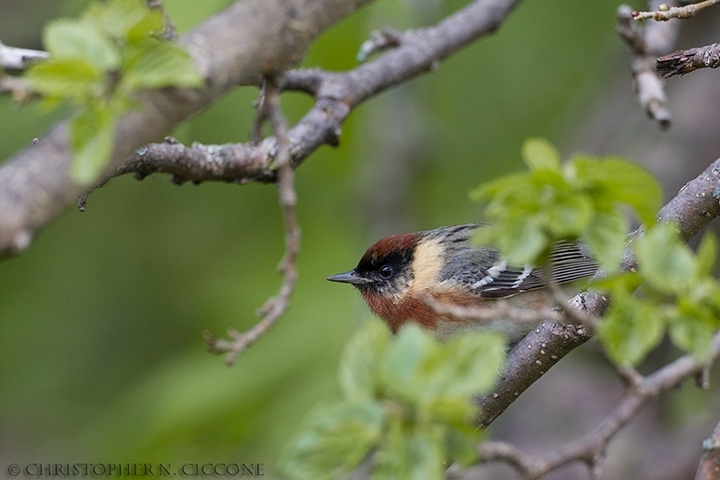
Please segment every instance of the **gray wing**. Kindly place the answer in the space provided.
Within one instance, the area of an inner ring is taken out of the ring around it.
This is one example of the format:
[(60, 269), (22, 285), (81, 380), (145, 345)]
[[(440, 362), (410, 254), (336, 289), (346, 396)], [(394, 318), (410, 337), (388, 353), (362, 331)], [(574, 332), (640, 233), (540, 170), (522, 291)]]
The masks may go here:
[[(521, 292), (546, 287), (543, 275), (543, 269), (531, 266), (519, 267), (508, 266), (499, 256), (496, 252), (483, 253), (475, 248), (468, 248), (458, 260), (464, 263), (461, 269), (457, 264), (449, 271), (460, 272), (452, 275), (454, 280), (463, 282), (473, 294), (488, 298), (499, 298), (511, 296)], [(599, 267), (583, 246), (569, 242), (558, 242), (551, 252), (549, 260), (551, 278), (554, 283), (562, 284), (593, 276)], [(489, 264), (493, 266), (487, 267), (480, 267)]]

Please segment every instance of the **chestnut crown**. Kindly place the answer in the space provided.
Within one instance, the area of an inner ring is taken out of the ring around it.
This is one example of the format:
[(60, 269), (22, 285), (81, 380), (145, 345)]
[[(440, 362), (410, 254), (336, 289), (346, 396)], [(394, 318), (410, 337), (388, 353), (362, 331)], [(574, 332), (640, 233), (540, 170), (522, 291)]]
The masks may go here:
[(362, 257), (354, 270), (328, 277), (330, 281), (352, 284), (362, 292), (370, 292), (388, 294), (395, 293), (403, 285), (407, 284), (412, 279), (412, 265), (415, 249), (421, 233), (411, 233), (391, 236), (382, 239), (371, 245)]

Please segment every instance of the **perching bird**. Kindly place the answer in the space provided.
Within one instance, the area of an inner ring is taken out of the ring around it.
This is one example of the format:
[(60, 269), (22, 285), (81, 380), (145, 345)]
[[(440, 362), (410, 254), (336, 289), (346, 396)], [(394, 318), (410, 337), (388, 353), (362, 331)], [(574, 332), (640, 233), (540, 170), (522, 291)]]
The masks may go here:
[[(506, 264), (495, 250), (472, 243), (473, 231), (484, 226), (477, 224), (466, 224), (386, 237), (373, 244), (365, 253), (354, 270), (328, 277), (330, 281), (352, 284), (358, 289), (372, 312), (385, 320), (394, 333), (407, 321), (413, 321), (436, 332), (441, 336), (473, 326), (447, 315), (440, 314), (427, 302), (426, 297), (448, 304), (491, 308), (498, 299), (507, 298), (515, 306), (526, 308), (537, 308), (541, 306), (551, 306), (543, 278), (543, 269), (530, 266), (516, 268)], [(592, 276), (599, 267), (581, 245), (568, 242), (559, 242), (550, 253), (549, 264), (551, 279), (557, 285)], [(518, 326), (502, 318), (489, 326), (514, 337), (521, 333)]]

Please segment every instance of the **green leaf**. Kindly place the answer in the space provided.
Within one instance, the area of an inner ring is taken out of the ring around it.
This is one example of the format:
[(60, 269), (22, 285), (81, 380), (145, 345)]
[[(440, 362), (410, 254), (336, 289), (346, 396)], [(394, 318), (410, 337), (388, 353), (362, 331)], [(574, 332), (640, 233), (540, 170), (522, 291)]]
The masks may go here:
[(83, 60), (101, 71), (108, 71), (117, 69), (120, 65), (121, 58), (118, 50), (112, 42), (97, 28), (90, 24), (68, 19), (59, 19), (49, 23), (43, 30), (43, 43), (51, 55), (52, 61), (68, 60), (70, 59)]
[(131, 43), (139, 41), (150, 36), (159, 34), (165, 30), (165, 18), (162, 12), (158, 9), (152, 9), (138, 22), (127, 31), (125, 35), (127, 41)]
[(102, 92), (104, 76), (95, 66), (82, 59), (69, 59), (35, 64), (28, 69), (26, 76), (33, 90), (47, 97), (84, 99), (94, 94), (98, 95)]
[(448, 431), (446, 443), (449, 458), (463, 466), (469, 466), (476, 463), (478, 458), (477, 446), (483, 435), (483, 431), (477, 428), (467, 429), (462, 430), (453, 428)]
[(579, 236), (584, 229), (589, 226), (590, 222), (593, 217), (593, 205), (587, 196), (578, 193), (559, 196), (553, 204), (544, 209), (543, 214), (546, 219), (546, 229), (556, 238), (573, 238)]
[(695, 256), (695, 260), (694, 279), (699, 280), (712, 274), (716, 262), (717, 252), (717, 241), (715, 236), (710, 232), (704, 233), (704, 235), (697, 249)]
[(698, 316), (690, 316), (682, 315), (670, 322), (669, 329), (669, 335), (673, 344), (682, 349), (692, 354), (697, 358), (702, 361), (707, 359), (710, 352), (710, 347), (713, 336), (718, 328), (712, 325), (712, 320), (707, 318), (702, 318), (702, 314), (698, 315), (698, 309), (694, 308), (694, 313)]
[(366, 323), (360, 332), (354, 335), (345, 349), (340, 363), (339, 376), (341, 390), (345, 399), (350, 400), (364, 400), (373, 398), (377, 395), (376, 386), (378, 374), (378, 364), (381, 357), (388, 348), (390, 343), (390, 333), (386, 326), (379, 320), (371, 320)]
[(395, 340), (382, 358), (379, 371), (379, 377), (382, 387), (396, 398), (402, 399), (412, 405), (416, 405), (428, 380), (427, 373), (423, 368), (427, 359), (436, 355), (440, 347), (436, 340), (428, 333), (415, 324), (402, 326)]
[(476, 411), (471, 401), (473, 396), (486, 392), (494, 385), (505, 359), (506, 340), (501, 333), (489, 332), (469, 332), (448, 340), (426, 366), (428, 382), (423, 389), (419, 409), (420, 421), (438, 421), (458, 426), (467, 425), (469, 418)]
[(618, 270), (625, 247), (629, 225), (624, 215), (618, 210), (614, 210), (609, 212), (598, 211), (581, 235), (582, 242), (586, 243), (595, 258), (606, 272), (611, 273)]
[(665, 323), (658, 307), (651, 303), (638, 300), (627, 293), (613, 292), (610, 307), (602, 322), (597, 329), (597, 333), (611, 359), (618, 364), (638, 364), (650, 350), (657, 346), (662, 339)]
[[(164, 20), (162, 14), (159, 10), (150, 10), (145, 0), (112, 0), (107, 2), (91, 4), (83, 16), (84, 23), (97, 26), (113, 37), (120, 40), (129, 40), (138, 38), (139, 36), (146, 37), (155, 31), (161, 31), (164, 27)], [(148, 23), (139, 29), (140, 25)], [(160, 18), (158, 24), (158, 14)]]
[(531, 217), (529, 218), (518, 218), (507, 221), (500, 232), (501, 236), (497, 240), (497, 244), (500, 248), (508, 262), (515, 265), (534, 264), (540, 264), (538, 260), (550, 249), (551, 241), (545, 234), (537, 218)]
[(131, 90), (142, 89), (146, 88), (151, 89), (172, 86), (190, 88), (200, 87), (204, 84), (202, 79), (196, 71), (188, 53), (176, 45), (153, 38), (148, 38), (140, 42), (129, 45), (126, 50), (123, 71), (122, 87)]
[(511, 195), (506, 192), (510, 191), (520, 193), (535, 189), (531, 182), (531, 176), (527, 173), (522, 173), (515, 173), (507, 175), (486, 183), (478, 187), (470, 192), (470, 198), (475, 201), (493, 200), (496, 196), (501, 195), (510, 197)]
[(320, 405), (309, 414), (297, 434), (286, 447), (281, 456), (280, 467), (289, 477), (297, 479), (332, 479), (343, 478), (352, 472), (355, 468), (381, 440), (385, 420), (382, 408), (375, 402), (344, 402), (330, 406)]
[(598, 291), (606, 291), (611, 293), (611, 296), (618, 295), (631, 295), (642, 283), (642, 279), (637, 272), (616, 272), (598, 279), (593, 279), (589, 286), (592, 289)]
[(551, 143), (542, 138), (530, 138), (523, 143), (522, 152), (523, 159), (530, 170), (548, 170), (559, 171), (561, 159), (560, 155)]
[(613, 157), (608, 157), (600, 159), (579, 155), (572, 158), (566, 165), (567, 179), (578, 188), (589, 188), (597, 195), (608, 197), (614, 202), (627, 204), (635, 210), (643, 223), (647, 225), (653, 225), (656, 221), (656, 215), (662, 200), (662, 191), (659, 185), (652, 175), (645, 169), (629, 161)]
[(676, 295), (686, 291), (689, 287), (696, 267), (691, 250), (681, 241), (675, 227), (671, 224), (658, 224), (646, 231), (645, 235), (635, 241), (635, 250), (638, 260), (642, 277), (650, 286), (662, 293), (669, 295)]
[[(532, 194), (541, 197), (548, 197), (552, 198), (561, 195), (566, 195), (572, 192), (570, 187), (563, 176), (561, 170), (552, 170), (543, 169), (533, 171), (529, 174), (532, 184)], [(546, 203), (544, 198), (538, 198), (542, 203)], [(548, 196), (549, 191), (552, 195)]]
[(73, 119), (70, 126), (70, 141), (74, 154), (73, 161), (70, 168), (70, 175), (73, 181), (81, 185), (88, 186), (92, 184), (109, 161), (113, 150), (114, 142), (114, 132), (115, 116), (106, 106), (94, 103)]
[(422, 480), (443, 480), (445, 468), (443, 464), (446, 454), (444, 447), (442, 427), (437, 426), (411, 431), (403, 428), (400, 421), (391, 422), (390, 431), (386, 440), (376, 454), (375, 465), (371, 479), (377, 480), (415, 479)]

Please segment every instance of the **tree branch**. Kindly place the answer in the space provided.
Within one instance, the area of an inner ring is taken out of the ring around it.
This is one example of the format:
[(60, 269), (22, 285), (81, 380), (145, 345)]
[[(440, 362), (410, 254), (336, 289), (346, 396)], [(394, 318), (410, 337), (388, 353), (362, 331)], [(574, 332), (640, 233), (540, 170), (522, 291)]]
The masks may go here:
[(702, 47), (678, 51), (671, 54), (659, 57), (656, 62), (656, 69), (663, 78), (668, 78), (675, 75), (683, 75), (702, 68), (716, 68), (720, 67), (720, 44), (714, 42), (713, 44)]
[[(655, 69), (655, 58), (659, 55), (671, 51), (677, 35), (677, 26), (674, 22), (665, 24), (651, 23), (640, 29), (634, 20), (636, 12), (626, 5), (621, 5), (617, 11), (618, 24), (615, 30), (631, 49), (631, 62), (634, 88), (637, 99), (646, 112), (658, 125), (662, 129), (670, 128), (671, 114), (667, 107), (667, 100), (662, 81)], [(657, 0), (652, 4), (660, 4)], [(668, 1), (670, 5), (676, 2)]]
[(5, 69), (23, 70), (30, 64), (35, 61), (47, 59), (49, 58), (49, 54), (44, 51), (34, 50), (7, 46), (0, 42), (0, 68)]
[[(257, 85), (260, 77), (281, 72), (299, 61), (310, 44), (323, 31), (371, 0), (246, 0), (236, 2), (220, 13), (212, 17), (180, 39), (179, 43), (186, 48), (206, 83), (205, 88), (196, 90), (166, 89), (145, 92), (139, 96), (144, 109), (127, 114), (119, 119), (115, 132), (115, 146), (110, 163), (100, 179), (101, 183), (111, 177), (136, 149), (165, 135), (177, 124), (201, 110), (238, 85)], [(55, 218), (88, 190), (73, 183), (67, 174), (72, 155), (68, 140), (68, 122), (62, 121), (37, 143), (30, 146), (0, 167), (0, 250), (0, 257), (17, 253), (28, 247), (38, 230)]]
[(690, 18), (703, 9), (715, 5), (720, 4), (720, 0), (707, 0), (700, 2), (680, 7), (676, 6), (671, 7), (666, 4), (661, 4), (656, 10), (644, 12), (633, 11), (632, 16), (635, 21), (642, 21), (652, 19), (656, 21), (667, 21), (671, 19), (686, 19)]
[[(477, 398), (480, 411), (476, 424), (485, 427), (489, 425), (514, 402), (517, 397), (536, 381), (552, 366), (568, 353), (592, 337), (586, 329), (569, 325), (546, 322), (535, 329), (509, 352), (507, 362), (493, 393)], [(720, 215), (720, 158), (718, 158), (697, 177), (681, 188), (677, 195), (660, 210), (657, 220), (674, 222), (678, 226), (681, 237), (687, 242), (714, 218)], [(597, 317), (602, 316), (607, 306), (607, 298), (596, 292), (585, 292), (574, 297), (571, 302), (575, 309)], [(622, 270), (629, 270), (635, 267), (635, 257), (627, 254), (623, 261)]]
[[(391, 87), (436, 68), (440, 61), (474, 40), (497, 29), (519, 0), (478, 0), (433, 26), (402, 34), (394, 33), (394, 42), (398, 47), (379, 58), (346, 73), (325, 72), (319, 69), (305, 69), (286, 72), (282, 85), (283, 90), (296, 90), (314, 95), (316, 104), (289, 132), (292, 167), (296, 168), (313, 152), (322, 145), (338, 146), (342, 124), (356, 106)], [(257, 144), (202, 145), (195, 143), (188, 147), (176, 143), (152, 144), (142, 148), (114, 172), (113, 176), (134, 173), (140, 179), (152, 173), (172, 173), (174, 180), (199, 182), (211, 180), (230, 181), (243, 184), (255, 181), (275, 182), (277, 172), (271, 167), (277, 147), (277, 138), (270, 137)]]
[(540, 324), (511, 349), (499, 379), (494, 388), (492, 393), (478, 397), (475, 401), (479, 408), (479, 414), (475, 421), (477, 425), (484, 428), (488, 426), (508, 408), (521, 394), (572, 350), (589, 340), (591, 336), (584, 328), (562, 323), (546, 322)]
[[(598, 462), (602, 457), (609, 441), (637, 413), (639, 409), (662, 393), (674, 387), (684, 380), (701, 371), (707, 361), (700, 362), (691, 355), (686, 355), (669, 364), (630, 387), (618, 405), (597, 427), (578, 438), (545, 455), (534, 457), (525, 454), (515, 447), (504, 442), (482, 442), (478, 449), (483, 462), (503, 460), (512, 465), (522, 474), (530, 479), (536, 479), (560, 467), (575, 461), (584, 461), (596, 474), (599, 468)], [(716, 334), (711, 345), (710, 361), (714, 361), (720, 354), (720, 334)]]
[[(296, 90), (314, 95), (316, 102), (310, 110), (287, 134), (290, 141), (291, 164), (295, 169), (313, 152), (322, 145), (336, 146), (339, 142), (341, 126), (355, 107), (391, 87), (437, 68), (439, 62), (469, 43), (496, 30), (519, 0), (478, 0), (433, 26), (404, 33), (393, 33), (393, 44), (398, 46), (381, 57), (345, 73), (326, 72), (319, 69), (305, 69), (286, 72), (282, 85), (283, 90)], [(277, 147), (277, 138), (270, 137), (257, 144), (200, 145), (196, 143), (188, 147), (177, 144), (152, 144), (142, 148), (114, 172), (113, 176), (132, 173), (141, 178), (153, 173), (171, 173), (176, 180), (199, 182), (211, 180), (231, 181), (243, 184), (255, 181), (275, 182), (277, 172), (271, 168)]]

